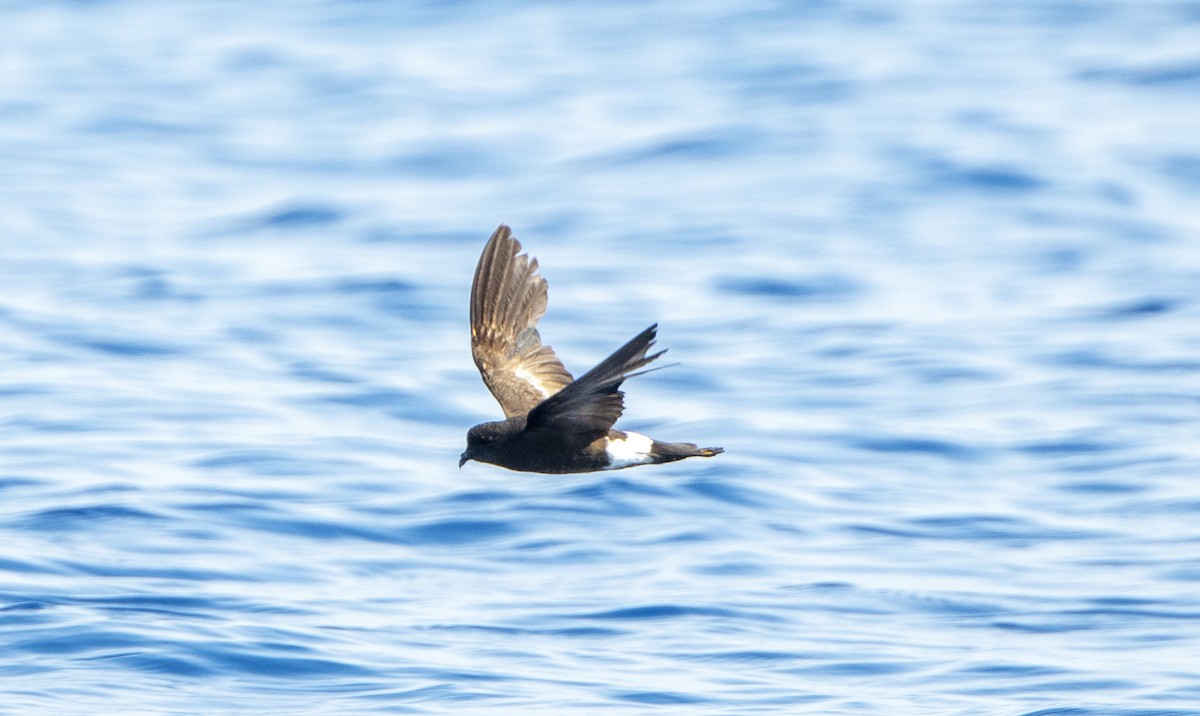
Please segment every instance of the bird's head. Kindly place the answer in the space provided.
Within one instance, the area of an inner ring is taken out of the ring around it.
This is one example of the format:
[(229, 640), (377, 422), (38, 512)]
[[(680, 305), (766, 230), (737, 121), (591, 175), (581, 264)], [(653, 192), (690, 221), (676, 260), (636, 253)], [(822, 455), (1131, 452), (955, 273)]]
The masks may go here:
[(482, 462), (492, 462), (496, 443), (507, 431), (507, 422), (490, 422), (480, 424), (473, 427), (467, 432), (467, 448), (460, 456), (459, 465), (460, 469), (467, 462), (471, 460)]

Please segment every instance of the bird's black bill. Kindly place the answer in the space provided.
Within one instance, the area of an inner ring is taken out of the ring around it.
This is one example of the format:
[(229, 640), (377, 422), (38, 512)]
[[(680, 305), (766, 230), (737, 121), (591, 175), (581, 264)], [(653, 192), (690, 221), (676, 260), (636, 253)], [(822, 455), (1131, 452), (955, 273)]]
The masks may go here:
[(467, 463), (470, 459), (466, 453), (464, 452), (461, 456), (458, 464), (460, 468)]

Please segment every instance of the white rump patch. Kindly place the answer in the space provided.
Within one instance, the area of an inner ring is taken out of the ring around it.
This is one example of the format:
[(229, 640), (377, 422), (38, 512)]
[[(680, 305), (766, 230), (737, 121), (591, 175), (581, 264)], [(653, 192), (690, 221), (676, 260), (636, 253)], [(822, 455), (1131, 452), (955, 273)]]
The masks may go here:
[(651, 452), (653, 441), (650, 437), (633, 432), (627, 432), (625, 439), (609, 440), (605, 448), (611, 464), (605, 469), (615, 469), (652, 462)]

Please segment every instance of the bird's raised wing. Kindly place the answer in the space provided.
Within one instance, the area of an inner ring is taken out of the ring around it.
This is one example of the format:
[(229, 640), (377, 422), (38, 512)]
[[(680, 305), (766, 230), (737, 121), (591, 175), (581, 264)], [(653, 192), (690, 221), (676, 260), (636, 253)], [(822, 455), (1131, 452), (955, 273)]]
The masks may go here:
[(537, 261), (520, 252), (521, 244), (512, 236), (510, 228), (501, 224), (486, 244), (477, 266), (471, 291), (470, 316), (473, 358), (488, 388), (500, 404), (507, 418), (525, 415), (543, 400), (557, 393), (572, 382), (572, 377), (555, 355), (551, 347), (542, 345), (536, 325), (547, 307), (547, 283), (537, 272)]
[(646, 356), (647, 351), (654, 343), (657, 324), (646, 329), (585, 374), (532, 409), (527, 416), (525, 431), (549, 430), (556, 434), (558, 441), (567, 441), (567, 452), (579, 451), (601, 437), (605, 437), (623, 411), (623, 393), (618, 389), (626, 378), (641, 373), (634, 373), (660, 356), (665, 350)]

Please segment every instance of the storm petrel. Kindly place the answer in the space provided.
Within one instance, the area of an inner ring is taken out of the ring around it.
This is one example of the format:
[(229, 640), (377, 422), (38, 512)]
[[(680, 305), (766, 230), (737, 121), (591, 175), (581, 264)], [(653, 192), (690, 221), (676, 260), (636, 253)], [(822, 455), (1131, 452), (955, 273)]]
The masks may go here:
[(612, 427), (624, 409), (621, 383), (664, 353), (647, 354), (655, 339), (657, 325), (650, 326), (578, 379), (573, 379), (550, 347), (542, 344), (536, 326), (547, 306), (547, 283), (537, 272), (537, 260), (520, 253), (522, 246), (502, 224), (486, 243), (476, 269), (471, 293), (470, 316), (473, 358), (483, 380), (502, 408), (507, 419), (479, 424), (468, 430), (466, 450), (461, 454), (460, 467), (471, 459), (514, 470), (547, 473), (577, 473), (675, 461), (694, 456), (711, 457), (724, 451), (721, 447), (701, 448), (691, 443), (665, 443), (637, 433), (617, 430)]

